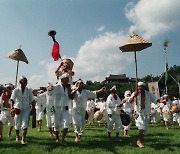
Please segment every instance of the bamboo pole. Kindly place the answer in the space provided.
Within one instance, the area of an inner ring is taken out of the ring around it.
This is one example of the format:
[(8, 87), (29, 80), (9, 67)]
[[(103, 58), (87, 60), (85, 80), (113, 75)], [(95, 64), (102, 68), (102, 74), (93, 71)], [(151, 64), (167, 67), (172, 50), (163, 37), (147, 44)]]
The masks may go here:
[[(134, 51), (135, 61), (135, 65), (136, 79), (136, 88), (135, 86), (137, 92), (138, 88), (138, 77), (137, 64), (137, 60), (136, 51)], [(137, 98), (136, 96), (135, 104), (137, 105)]]
[(18, 59), (17, 63), (16, 76), (15, 87), (17, 86), (17, 81), (18, 75), (19, 65), (19, 61)]
[(134, 51), (135, 60), (135, 64), (136, 70), (135, 68), (136, 76), (136, 91), (137, 89), (138, 81), (138, 77), (137, 64), (137, 60), (136, 51)]

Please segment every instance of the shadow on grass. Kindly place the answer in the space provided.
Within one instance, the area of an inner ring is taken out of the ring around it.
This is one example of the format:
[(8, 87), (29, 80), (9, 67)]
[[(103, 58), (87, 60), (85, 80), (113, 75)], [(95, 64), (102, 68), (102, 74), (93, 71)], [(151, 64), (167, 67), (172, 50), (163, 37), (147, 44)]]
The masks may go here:
[(70, 145), (76, 147), (77, 147), (81, 149), (92, 150), (98, 149), (102, 149), (102, 151), (110, 152), (115, 154), (120, 152), (119, 151), (118, 148), (121, 147), (121, 148), (125, 148), (129, 146), (131, 147), (135, 147), (135, 144), (136, 136), (131, 136), (133, 137), (129, 138), (120, 137), (120, 140), (117, 141), (113, 135), (111, 139), (110, 139), (106, 136), (108, 135), (96, 135), (94, 136), (85, 136), (81, 143), (77, 144), (74, 143)]
[[(136, 148), (137, 132), (136, 133), (134, 132), (131, 136), (130, 138), (120, 137), (120, 141), (116, 141), (115, 138), (115, 133), (112, 133), (114, 136), (112, 134), (112, 139), (108, 139), (107, 137), (106, 130), (102, 130), (102, 128), (94, 128), (89, 127), (85, 129), (87, 130), (85, 131), (94, 131), (94, 133), (92, 134), (87, 134), (85, 133), (81, 140), (82, 141), (78, 144), (77, 145), (74, 141), (74, 133), (69, 134), (67, 138), (68, 143), (68, 147), (70, 147), (74, 149), (81, 150), (85, 149), (86, 150), (92, 150), (101, 149), (108, 152), (115, 153), (119, 153), (118, 149), (123, 148), (121, 149), (130, 148)], [(167, 150), (172, 152), (179, 148), (180, 144), (172, 144), (174, 143), (168, 139), (175, 134), (171, 134), (171, 132), (167, 133), (166, 129), (165, 132), (161, 133), (150, 133), (147, 135), (145, 137), (144, 143), (147, 148), (151, 148), (155, 150), (155, 151), (160, 150)], [(53, 144), (54, 140), (51, 141), (53, 142), (49, 141), (44, 143), (39, 143), (45, 145), (48, 152), (52, 152), (54, 149), (63, 147), (59, 144)], [(102, 131), (104, 131), (104, 134), (102, 134)]]
[(1, 142), (0, 144), (1, 148), (8, 148), (19, 149), (20, 150), (26, 146), (27, 145), (21, 145), (20, 142), (11, 141), (10, 143), (4, 142), (5, 143)]
[[(66, 139), (68, 143), (68, 147), (64, 147), (59, 143), (55, 143), (55, 137), (49, 137), (47, 133), (47, 137), (45, 133), (48, 132), (49, 131), (43, 131), (39, 137), (39, 133), (34, 136), (32, 136), (32, 134), (27, 136), (27, 143), (29, 143), (25, 146), (21, 145), (20, 142), (15, 142), (13, 137), (8, 141), (4, 142), (0, 142), (0, 147), (5, 148), (11, 148), (18, 151), (21, 150), (26, 147), (31, 147), (36, 153), (36, 149), (43, 148), (44, 152), (50, 152), (52, 153), (61, 150), (67, 150), (67, 149), (71, 152), (72, 150), (77, 151), (98, 151), (98, 150), (115, 154), (122, 150), (127, 149), (131, 149), (135, 151), (140, 149), (136, 148), (136, 143), (138, 131), (137, 132), (133, 130), (129, 132), (131, 136), (130, 138), (120, 137), (120, 141), (116, 141), (115, 138), (115, 133), (113, 130), (112, 135), (112, 139), (108, 139), (107, 136), (106, 128), (95, 128), (92, 126), (86, 128), (87, 134), (85, 131), (85, 133), (82, 137), (81, 141), (78, 145), (74, 141), (74, 137), (75, 135), (72, 128)], [(173, 132), (177, 130), (176, 126), (174, 129), (170, 130), (165, 130), (162, 132), (158, 132), (159, 130), (158, 128), (154, 133), (154, 129), (149, 131), (149, 132), (145, 137), (144, 143), (145, 145), (145, 150), (149, 148), (155, 150), (153, 151), (163, 150), (167, 150), (172, 152), (179, 148), (180, 144), (176, 143), (177, 144), (173, 144), (173, 137), (178, 138), (174, 136), (177, 134)], [(33, 134), (37, 132), (35, 130), (35, 132)]]
[[(156, 150), (165, 150), (165, 149), (172, 152), (176, 150), (174, 149), (178, 149), (180, 147), (180, 143), (174, 143), (173, 138), (177, 136), (176, 135), (171, 133), (172, 132), (168, 132), (166, 129), (164, 133), (162, 133), (148, 134), (145, 139), (145, 142), (147, 142), (148, 146)], [(171, 139), (172, 137), (172, 141)]]
[(108, 139), (106, 135), (96, 135), (92, 136), (88, 135), (82, 137), (82, 141), (78, 144), (77, 145), (74, 141), (74, 136), (67, 136), (68, 147), (63, 147), (60, 143), (55, 143), (55, 138), (53, 137), (46, 137), (40, 138), (38, 135), (37, 137), (27, 136), (27, 145), (25, 146), (21, 145), (20, 142), (15, 142), (14, 139), (7, 142), (1, 142), (0, 145), (3, 148), (10, 148), (14, 151), (22, 151), (26, 148), (42, 150), (43, 149), (38, 149), (41, 147), (47, 152), (51, 152), (58, 151), (60, 148), (61, 150), (69, 148), (76, 149), (79, 151), (84, 150), (93, 150), (102, 149), (102, 151), (105, 151), (113, 153), (120, 153), (118, 152), (117, 151), (117, 147), (122, 146), (120, 147), (127, 146), (134, 146), (134, 142), (131, 141), (136, 139), (134, 137), (130, 138), (124, 138), (120, 137), (120, 141), (116, 141), (114, 136), (112, 139)]

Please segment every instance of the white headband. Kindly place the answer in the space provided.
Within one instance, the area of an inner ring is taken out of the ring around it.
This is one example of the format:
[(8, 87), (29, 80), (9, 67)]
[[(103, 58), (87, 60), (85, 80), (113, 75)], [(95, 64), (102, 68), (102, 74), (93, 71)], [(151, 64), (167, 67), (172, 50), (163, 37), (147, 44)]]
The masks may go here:
[(116, 90), (116, 85), (114, 85), (110, 90), (110, 91), (115, 90)]
[(22, 79), (27, 79), (25, 76), (21, 76), (19, 79), (19, 81), (24, 80)]
[(168, 95), (166, 94), (164, 95), (162, 96), (164, 97), (168, 97)]
[(83, 80), (82, 79), (78, 79), (80, 80), (76, 81), (76, 83), (83, 83)]
[(60, 79), (68, 78), (69, 76), (69, 74), (68, 73), (64, 73), (64, 75), (63, 73), (61, 77), (60, 75)]
[(128, 91), (125, 91), (124, 95), (126, 98), (127, 95), (131, 95), (131, 91), (130, 90), (126, 90)]
[(138, 86), (144, 86), (147, 85), (143, 82), (138, 82)]
[(8, 87), (13, 88), (14, 87), (13, 84), (9, 83), (7, 83), (7, 85), (6, 83), (4, 87), (7, 88)]

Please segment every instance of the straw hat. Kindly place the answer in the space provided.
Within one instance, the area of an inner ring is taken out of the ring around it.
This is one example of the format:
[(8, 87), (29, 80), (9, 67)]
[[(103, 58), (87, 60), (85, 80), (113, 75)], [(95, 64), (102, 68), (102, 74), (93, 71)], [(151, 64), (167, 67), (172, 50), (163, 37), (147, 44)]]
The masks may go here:
[(67, 64), (70, 68), (70, 70), (72, 70), (74, 65), (73, 61), (70, 59), (63, 59), (62, 62), (63, 63)]

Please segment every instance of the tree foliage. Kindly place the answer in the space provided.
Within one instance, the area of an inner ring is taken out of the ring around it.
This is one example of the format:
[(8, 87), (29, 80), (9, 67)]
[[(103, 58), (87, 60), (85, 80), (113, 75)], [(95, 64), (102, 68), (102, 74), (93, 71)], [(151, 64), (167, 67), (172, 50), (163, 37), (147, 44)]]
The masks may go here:
[[(110, 88), (114, 85), (118, 86), (117, 87), (118, 94), (122, 100), (123, 97), (124, 99), (124, 92), (127, 90), (135, 91), (135, 83), (129, 82), (130, 83), (115, 82), (111, 82), (109, 83), (104, 81), (102, 82), (97, 82), (87, 81), (85, 85), (85, 89), (92, 90), (97, 90), (104, 86), (105, 86), (107, 90), (106, 91), (105, 93), (99, 94), (98, 98), (99, 97), (103, 97), (105, 100), (110, 93)], [(179, 98), (179, 89), (178, 85), (180, 78), (180, 66), (177, 66), (175, 65), (169, 69), (167, 73), (168, 73), (168, 78), (167, 82), (168, 94), (170, 97), (170, 98), (175, 97)], [(165, 94), (165, 73), (160, 74), (162, 75), (156, 76), (152, 76), (151, 74), (137, 80), (142, 81), (143, 81), (147, 83), (150, 82), (158, 81), (159, 88), (160, 94), (161, 96)], [(146, 88), (148, 89), (147, 86)]]

